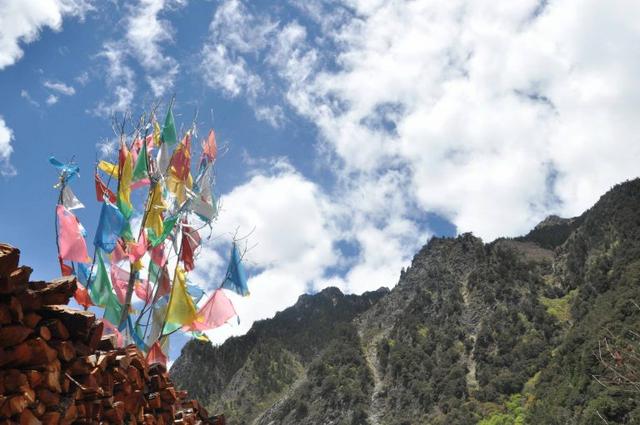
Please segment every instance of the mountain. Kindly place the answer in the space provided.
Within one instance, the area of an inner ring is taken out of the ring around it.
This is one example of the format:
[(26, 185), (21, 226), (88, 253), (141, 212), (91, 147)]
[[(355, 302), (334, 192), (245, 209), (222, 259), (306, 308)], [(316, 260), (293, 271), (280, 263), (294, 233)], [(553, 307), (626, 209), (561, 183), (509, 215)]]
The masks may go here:
[(175, 381), (209, 408), (225, 412), (231, 424), (367, 424), (371, 425), (448, 424), (608, 424), (640, 423), (640, 389), (637, 385), (640, 361), (636, 331), (640, 329), (640, 179), (615, 186), (584, 214), (571, 220), (550, 216), (525, 236), (513, 239), (500, 239), (488, 244), (468, 233), (455, 238), (432, 238), (415, 256), (410, 267), (401, 272), (399, 282), (390, 292), (383, 289), (360, 296), (345, 295), (335, 288), (300, 297), (296, 305), (277, 314), (274, 318), (256, 323), (247, 335), (231, 339), (218, 347), (196, 341), (188, 342), (170, 372)]

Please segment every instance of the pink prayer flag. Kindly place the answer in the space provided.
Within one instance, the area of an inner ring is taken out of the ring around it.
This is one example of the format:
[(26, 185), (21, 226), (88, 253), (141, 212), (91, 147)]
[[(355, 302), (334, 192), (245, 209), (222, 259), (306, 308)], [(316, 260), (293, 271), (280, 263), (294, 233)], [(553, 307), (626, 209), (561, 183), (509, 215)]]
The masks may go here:
[(206, 141), (203, 141), (203, 151), (202, 156), (207, 158), (211, 162), (215, 160), (217, 153), (217, 146), (215, 137), (215, 133), (213, 129), (211, 129), (208, 136)]
[(129, 272), (119, 267), (114, 263), (112, 262), (110, 270), (112, 285), (119, 301), (122, 304), (124, 304), (126, 297), (127, 288), (129, 279)]
[(58, 240), (60, 253), (60, 258), (64, 260), (86, 263), (91, 261), (88, 255), (87, 250), (86, 243), (81, 231), (79, 223), (76, 217), (62, 205), (57, 205), (56, 210), (58, 221)]
[(225, 322), (237, 314), (231, 302), (221, 289), (217, 289), (197, 313), (196, 320), (190, 325), (182, 328), (189, 331), (203, 331), (213, 329), (222, 326)]
[(103, 321), (105, 331), (103, 333), (107, 335), (112, 334), (116, 335), (117, 343), (117, 347), (123, 347), (124, 345), (124, 339), (122, 335), (118, 330), (111, 322), (106, 319), (102, 318), (104, 319), (100, 319)]
[(159, 342), (157, 340), (150, 348), (146, 358), (147, 364), (160, 363), (166, 367), (167, 361), (167, 356), (163, 353)]
[(139, 239), (137, 243), (129, 242), (128, 245), (128, 257), (132, 263), (136, 261), (142, 257), (146, 253), (147, 249), (147, 240), (146, 235), (144, 231), (142, 231)]
[(130, 187), (132, 191), (133, 190), (138, 189), (138, 188), (150, 185), (150, 180), (147, 178), (143, 178), (145, 179), (136, 180), (138, 181), (132, 183)]
[(152, 293), (152, 289), (147, 280), (138, 280), (135, 284), (134, 289), (136, 296), (147, 303), (151, 302)]
[(116, 244), (114, 250), (111, 255), (111, 261), (115, 263), (116, 262), (120, 262), (126, 259), (128, 259), (128, 256), (123, 246), (124, 242), (120, 239), (119, 239)]
[(151, 255), (151, 259), (154, 263), (160, 267), (164, 266), (167, 260), (167, 258), (165, 255), (164, 250), (164, 246), (163, 242), (152, 249), (150, 255)]

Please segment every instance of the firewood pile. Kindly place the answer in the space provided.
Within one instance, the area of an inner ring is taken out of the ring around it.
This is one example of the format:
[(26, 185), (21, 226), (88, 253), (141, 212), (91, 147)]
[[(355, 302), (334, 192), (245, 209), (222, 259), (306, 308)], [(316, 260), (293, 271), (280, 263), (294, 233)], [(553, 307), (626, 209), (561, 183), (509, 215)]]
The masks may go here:
[(103, 336), (103, 324), (93, 313), (74, 309), (66, 305), (76, 290), (76, 279), (71, 276), (47, 282), (30, 282), (31, 267), (19, 266), (19, 249), (0, 243), (0, 424), (82, 424), (115, 423), (144, 424), (225, 424), (222, 417), (209, 418), (205, 409), (194, 400), (187, 400), (186, 392), (176, 390), (164, 366), (157, 363), (148, 366), (143, 353), (133, 345), (115, 349), (115, 342), (111, 337)]

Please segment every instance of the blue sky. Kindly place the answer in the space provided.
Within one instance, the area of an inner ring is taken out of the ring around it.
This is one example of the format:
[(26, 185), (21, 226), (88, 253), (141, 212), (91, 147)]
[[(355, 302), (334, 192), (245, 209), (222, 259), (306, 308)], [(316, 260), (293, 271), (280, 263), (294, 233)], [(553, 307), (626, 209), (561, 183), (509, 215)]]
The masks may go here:
[(220, 144), (229, 148), (217, 163), (216, 191), (224, 205), (191, 279), (205, 288), (214, 287), (222, 272), (231, 232), (248, 235), (251, 298), (234, 300), (243, 322), (211, 332), (214, 341), (245, 332), (252, 323), (292, 304), (301, 293), (333, 285), (354, 293), (395, 285), (400, 270), (431, 236), (471, 231), (487, 240), (523, 234), (548, 214), (578, 215), (614, 183), (637, 176), (640, 126), (635, 110), (640, 98), (638, 57), (640, 8), (634, 1), (559, 0), (541, 1), (409, 1), (319, 0), (278, 2), (155, 0), (97, 2), (89, 0), (0, 1), (0, 149), (0, 239), (21, 247), (23, 262), (34, 267), (34, 278), (45, 279), (58, 275), (53, 227), (56, 171), (46, 163), (50, 154), (66, 161), (74, 156), (82, 171), (72, 188), (87, 207), (77, 213), (92, 238), (98, 212), (92, 181), (93, 164), (114, 146), (110, 115), (141, 114), (155, 99), (165, 103), (175, 94), (177, 123), (188, 126), (197, 109), (200, 137), (214, 126)]

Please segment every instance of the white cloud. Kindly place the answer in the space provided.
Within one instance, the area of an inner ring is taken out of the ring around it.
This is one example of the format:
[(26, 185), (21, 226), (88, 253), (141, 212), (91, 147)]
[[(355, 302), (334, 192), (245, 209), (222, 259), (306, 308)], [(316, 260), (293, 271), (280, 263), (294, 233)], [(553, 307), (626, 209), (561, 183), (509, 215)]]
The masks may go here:
[[(249, 249), (245, 257), (253, 272), (248, 281), (252, 296), (245, 298), (231, 296), (242, 321), (240, 326), (226, 326), (210, 333), (217, 342), (229, 336), (246, 332), (254, 321), (272, 316), (277, 311), (292, 305), (300, 294), (305, 293), (308, 287), (320, 287), (327, 284), (324, 275), (326, 268), (338, 261), (333, 245), (336, 235), (329, 220), (331, 205), (319, 187), (306, 179), (285, 163), (277, 163), (268, 170), (258, 173), (223, 197), (223, 207), (215, 228), (236, 232), (239, 237), (249, 235), (246, 241)], [(230, 234), (222, 238), (214, 238), (203, 247), (193, 279), (210, 290), (221, 278), (225, 271)], [(218, 251), (220, 246), (224, 246), (223, 258)]]
[(22, 89), (20, 93), (20, 96), (24, 99), (30, 104), (36, 108), (40, 106), (39, 102), (35, 101), (31, 96), (29, 92), (25, 89)]
[(267, 94), (268, 82), (263, 81), (258, 72), (252, 70), (252, 62), (259, 61), (257, 54), (270, 44), (278, 25), (267, 17), (261, 17), (251, 13), (240, 0), (226, 0), (217, 8), (209, 28), (209, 37), (203, 48), (201, 64), (201, 68), (205, 84), (214, 89), (219, 90), (225, 95), (231, 97), (244, 97), (253, 108), (257, 119), (267, 122), (274, 127), (280, 127), (284, 121), (284, 114), (281, 106), (262, 101), (258, 102), (259, 97)]
[[(535, 0), (515, 2), (477, 1), (348, 2), (354, 13), (348, 18), (340, 7), (334, 15), (318, 1), (315, 8), (307, 8), (339, 51), (327, 61), (326, 42), (307, 38), (297, 22), (281, 23), (278, 39), (285, 40), (268, 47), (275, 70), (285, 83), (286, 99), (292, 107), (319, 127), (323, 146), (330, 146), (337, 176), (376, 179), (399, 167), (407, 171), (406, 204), (414, 204), (422, 211), (440, 212), (454, 222), (460, 231), (472, 231), (487, 239), (524, 233), (548, 213), (557, 212), (566, 215), (580, 214), (614, 183), (637, 175), (640, 122), (635, 116), (635, 106), (640, 100), (640, 88), (635, 77), (640, 71), (640, 60), (629, 54), (640, 41), (640, 8), (635, 2), (619, 0), (605, 4), (594, 0), (542, 2)], [(286, 54), (272, 55), (279, 50)]]
[(12, 176), (16, 174), (16, 169), (10, 164), (10, 158), (13, 151), (11, 144), (14, 139), (13, 131), (7, 126), (3, 118), (0, 115), (0, 174), (4, 176)]
[(135, 53), (133, 57), (140, 62), (141, 66), (145, 69), (147, 81), (156, 97), (161, 96), (172, 89), (179, 67), (177, 61), (162, 51), (161, 44), (173, 42), (173, 28), (169, 20), (159, 19), (159, 14), (165, 9), (186, 4), (186, 1), (153, 0), (140, 0), (136, 6), (129, 7), (130, 13), (126, 20), (126, 40)]
[(122, 45), (114, 42), (109, 42), (104, 44), (103, 49), (98, 55), (98, 57), (106, 60), (106, 83), (113, 93), (108, 99), (100, 102), (93, 112), (97, 115), (102, 115), (109, 116), (117, 112), (123, 112), (129, 109), (134, 98), (136, 88), (134, 71), (126, 63), (125, 51)]
[(76, 92), (73, 86), (66, 85), (65, 83), (52, 81), (45, 81), (43, 84), (45, 87), (62, 95), (71, 96), (75, 94)]
[(50, 106), (51, 106), (57, 103), (59, 99), (59, 97), (55, 95), (51, 94), (47, 97), (46, 102), (46, 104)]
[(21, 58), (24, 52), (22, 45), (35, 41), (39, 36), (40, 31), (44, 28), (49, 28), (58, 32), (62, 27), (62, 21), (65, 16), (75, 16), (83, 18), (85, 13), (92, 9), (91, 1), (87, 0), (3, 0), (0, 4), (0, 70), (13, 64)]

